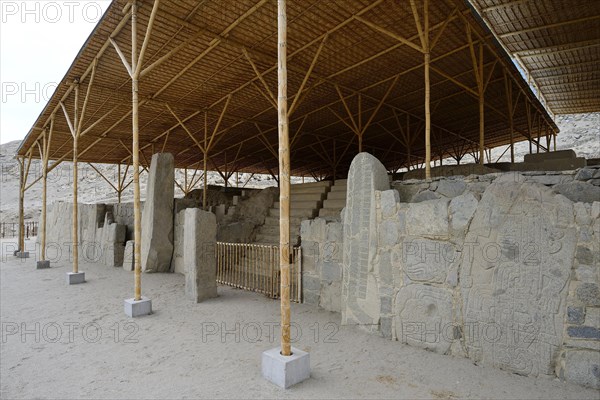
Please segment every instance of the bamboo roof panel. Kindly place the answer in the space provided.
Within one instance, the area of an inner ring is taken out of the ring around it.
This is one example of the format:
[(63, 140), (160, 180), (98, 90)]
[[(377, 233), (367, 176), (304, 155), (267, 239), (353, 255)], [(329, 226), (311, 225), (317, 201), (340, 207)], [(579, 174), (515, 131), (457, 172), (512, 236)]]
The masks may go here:
[[(277, 94), (276, 2), (265, 0), (219, 1), (161, 0), (143, 67), (159, 63), (140, 79), (140, 139), (143, 165), (155, 150), (173, 152), (177, 167), (192, 167), (202, 161), (204, 155), (196, 143), (204, 143), (205, 129), (208, 139), (215, 133), (209, 156), (209, 168), (260, 172), (277, 171), (277, 114), (270, 93)], [(297, 0), (288, 2), (288, 99), (290, 107), (299, 98), (289, 124), (292, 140), (292, 168), (294, 174), (327, 173), (327, 154), (345, 154), (338, 164), (348, 166), (358, 147), (357, 134), (349, 127), (362, 121), (364, 151), (372, 151), (392, 168), (409, 162), (405, 131), (409, 134), (411, 162), (419, 162), (424, 156), (424, 83), (422, 44), (409, 3), (390, 0), (355, 0), (335, 1)], [(515, 127), (520, 133), (528, 130), (524, 99), (531, 103), (531, 113), (555, 132), (556, 126), (497, 43), (463, 0), (429, 1), (430, 39), (437, 40), (431, 54), (432, 67), (444, 73), (431, 72), (432, 146), (435, 154), (454, 155), (459, 142), (470, 149), (476, 148), (479, 134), (477, 87), (466, 30), (469, 24), (475, 50), (482, 44), (486, 77), (495, 65), (485, 93), (486, 148), (509, 143), (504, 72), (521, 98), (515, 113)], [(123, 11), (126, 0), (114, 0), (78, 55), (59, 86), (19, 149), (20, 156), (39, 157), (35, 143), (54, 115), (54, 135), (50, 150), (50, 159), (69, 159), (72, 149), (72, 136), (60, 106), (61, 100), (70, 116), (74, 115), (73, 81), (79, 79), (79, 104), (81, 108), (90, 79), (92, 63), (97, 60), (79, 148), (80, 162), (130, 163), (131, 153), (131, 79), (115, 49), (108, 41), (111, 36), (128, 59), (131, 52), (131, 25)], [(142, 44), (153, 1), (140, 3), (138, 19), (138, 47)], [(569, 83), (596, 79), (592, 65), (569, 66), (571, 73), (589, 74)], [(596, 60), (587, 47), (581, 50), (583, 63)], [(552, 65), (552, 57), (538, 60), (540, 68)], [(423, 19), (423, 2), (416, 1), (419, 14)], [(555, 71), (544, 72), (548, 80)]]
[[(532, 1), (512, 1), (472, 0), (472, 2), (505, 47), (507, 51), (516, 56), (530, 73), (532, 81), (538, 87), (548, 106), (555, 113), (579, 113), (600, 111), (600, 80), (586, 77), (585, 73), (597, 71), (600, 64), (600, 2), (593, 0), (572, 1), (556, 0)], [(584, 79), (579, 79), (581, 75), (572, 76), (580, 72), (584, 73)], [(584, 67), (584, 71), (578, 70), (578, 65)]]

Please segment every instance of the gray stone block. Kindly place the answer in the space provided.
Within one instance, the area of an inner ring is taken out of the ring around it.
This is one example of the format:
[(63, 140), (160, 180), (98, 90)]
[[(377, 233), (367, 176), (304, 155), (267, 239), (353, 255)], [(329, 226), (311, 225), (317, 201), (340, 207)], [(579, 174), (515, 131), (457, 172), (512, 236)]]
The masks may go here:
[(41, 261), (37, 261), (36, 265), (36, 269), (46, 269), (50, 268), (50, 261), (48, 260), (45, 260)]
[(452, 294), (449, 290), (420, 284), (414, 284), (401, 287), (395, 301), (397, 313), (395, 330), (398, 340), (407, 344), (436, 352), (440, 354), (446, 354), (449, 350), (452, 343), (452, 338), (447, 338), (446, 327), (452, 325)]
[(393, 216), (396, 212), (397, 208), (397, 203), (401, 202), (399, 194), (397, 190), (391, 189), (393, 190), (388, 190), (381, 192), (381, 199), (380, 197), (382, 214), (384, 218), (389, 218)]
[(595, 201), (600, 201), (600, 187), (595, 186), (587, 182), (575, 181), (573, 182), (556, 185), (553, 188), (556, 192), (561, 194), (566, 197), (570, 200), (574, 202), (582, 202), (591, 203)]
[(589, 248), (581, 245), (577, 247), (576, 254), (576, 259), (579, 263), (589, 265), (593, 265), (594, 263), (594, 255), (592, 249)]
[(567, 329), (567, 333), (570, 337), (574, 338), (591, 339), (596, 339), (600, 340), (600, 329), (594, 327), (586, 326), (569, 326)]
[(456, 249), (454, 245), (449, 242), (426, 239), (414, 238), (409, 238), (403, 242), (402, 255), (403, 271), (412, 282), (444, 283), (446, 279), (451, 266), (456, 261)]
[(153, 154), (150, 168), (146, 193), (146, 199), (142, 216), (142, 227), (141, 259), (142, 269), (146, 272), (169, 272), (173, 250), (173, 232), (174, 174), (174, 160), (172, 155), (168, 153)]
[(563, 362), (563, 370), (560, 374), (566, 381), (577, 384), (596, 389), (600, 389), (600, 358), (597, 351), (568, 350), (566, 353)]
[(462, 194), (463, 194), (467, 186), (465, 182), (461, 180), (451, 180), (443, 179), (438, 182), (436, 193), (444, 196), (449, 198), (453, 198)]
[(66, 281), (68, 285), (80, 284), (85, 283), (85, 273), (83, 272), (79, 272), (75, 273), (73, 272), (68, 272), (66, 276)]
[(322, 281), (330, 282), (337, 281), (341, 281), (342, 275), (342, 268), (340, 263), (336, 262), (323, 262), (321, 265), (321, 275), (320, 277)]
[(406, 222), (407, 230), (410, 235), (428, 237), (447, 237), (449, 234), (448, 207), (449, 199), (439, 199), (415, 204), (411, 204), (407, 211), (406, 218)]
[(586, 305), (593, 306), (600, 306), (600, 291), (598, 283), (591, 283), (585, 282), (580, 284), (577, 288), (576, 292), (578, 299)]
[(190, 208), (185, 210), (184, 247), (185, 283), (185, 293), (188, 298), (198, 303), (210, 298), (217, 297), (216, 272), (216, 256), (215, 258), (217, 228), (215, 215), (197, 208)]
[(397, 222), (393, 220), (385, 220), (378, 226), (379, 234), (379, 246), (384, 247), (388, 247), (393, 246), (397, 244), (399, 239), (399, 228)]
[(583, 307), (576, 307), (571, 306), (567, 307), (567, 320), (569, 324), (580, 325), (584, 323), (585, 317), (585, 308)]
[(142, 298), (136, 301), (134, 298), (126, 299), (124, 301), (124, 311), (127, 316), (134, 318), (147, 315), (152, 314), (152, 305), (151, 300), (147, 298), (142, 296)]
[(598, 171), (596, 169), (590, 168), (583, 168), (579, 170), (575, 176), (575, 180), (584, 181), (594, 178), (594, 174)]
[(321, 282), (319, 277), (317, 276), (312, 276), (307, 274), (303, 274), (302, 277), (302, 288), (308, 291), (312, 291), (318, 293), (320, 290), (321, 286)]
[(464, 194), (453, 198), (449, 205), (450, 227), (453, 233), (464, 234), (478, 206), (478, 199), (471, 193), (466, 193)]
[(431, 200), (436, 200), (440, 198), (441, 196), (434, 192), (430, 190), (425, 190), (413, 196), (410, 202), (413, 203), (418, 203)]
[(328, 311), (335, 312), (341, 312), (341, 281), (335, 281), (330, 283), (322, 283), (319, 300), (319, 306), (324, 309)]
[(320, 292), (310, 291), (303, 288), (303, 303), (306, 304), (315, 305), (319, 305), (320, 303)]
[(273, 383), (281, 388), (286, 389), (310, 378), (310, 357), (308, 353), (293, 347), (291, 349), (292, 353), (289, 357), (281, 355), (279, 347), (262, 352), (262, 377)]
[(19, 251), (14, 255), (18, 258), (23, 259), (29, 258), (29, 252), (25, 251)]
[(379, 318), (379, 295), (376, 285), (367, 285), (368, 281), (375, 278), (372, 273), (375, 256), (377, 249), (377, 229), (375, 192), (389, 190), (389, 180), (385, 166), (370, 154), (364, 152), (357, 155), (352, 162), (349, 170), (347, 185), (347, 200), (344, 214), (343, 243), (344, 248), (343, 257), (342, 314), (342, 324), (355, 324), (372, 326), (376, 325)]
[[(472, 219), (464, 242), (459, 273), (464, 325), (478, 328), (464, 331), (468, 357), (477, 362), (528, 376), (535, 376), (553, 373), (557, 356), (563, 339), (567, 298), (577, 240), (577, 230), (574, 225), (574, 211), (572, 202), (556, 194), (548, 187), (521, 182), (499, 181), (500, 177), (485, 192)], [(510, 341), (517, 325), (527, 324), (529, 332), (539, 332), (524, 348), (521, 342)], [(541, 292), (532, 291), (531, 287), (545, 287)], [(547, 284), (546, 276), (551, 276), (552, 284)], [(527, 285), (522, 281), (527, 275)], [(533, 275), (526, 271), (537, 271)], [(518, 358), (512, 354), (522, 354)]]
[(386, 338), (391, 339), (392, 337), (392, 326), (393, 322), (391, 317), (381, 317), (380, 320), (380, 330), (383, 337)]
[(133, 271), (135, 267), (135, 259), (134, 246), (135, 242), (132, 240), (126, 242), (124, 253), (123, 262), (122, 266), (125, 271)]

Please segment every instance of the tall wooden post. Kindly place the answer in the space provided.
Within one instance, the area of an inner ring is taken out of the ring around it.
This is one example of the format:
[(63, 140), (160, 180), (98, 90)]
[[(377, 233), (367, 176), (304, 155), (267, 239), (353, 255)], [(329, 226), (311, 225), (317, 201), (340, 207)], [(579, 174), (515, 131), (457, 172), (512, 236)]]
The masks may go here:
[[(79, 133), (75, 132), (73, 135), (73, 200), (72, 227), (72, 243), (73, 269), (73, 273), (78, 273), (78, 197), (78, 143)], [(75, 82), (75, 95), (74, 120), (73, 126), (77, 127), (79, 124), (78, 105), (79, 97), (79, 82)]]
[(290, 223), (289, 219), (290, 205), (290, 165), (289, 142), (289, 126), (287, 106), (287, 27), (286, 0), (278, 0), (278, 115), (279, 153), (280, 215), (280, 277), (281, 313), (281, 355), (286, 356), (291, 356), (290, 331), (290, 264)]
[(425, 167), (425, 178), (430, 180), (431, 176), (431, 123), (430, 100), (430, 54), (429, 31), (429, 13), (428, 0), (424, 0), (424, 47), (424, 68), (425, 90)]
[(42, 195), (42, 200), (41, 223), (40, 229), (41, 237), (41, 261), (46, 261), (46, 246), (47, 242), (46, 238), (47, 216), (47, 176), (48, 172), (49, 150), (53, 131), (54, 121), (54, 114), (51, 118), (50, 129), (48, 136), (48, 138), (44, 132), (43, 141), (44, 154), (42, 156), (42, 176), (43, 180)]
[(206, 211), (208, 210), (207, 203), (207, 185), (208, 181), (207, 176), (207, 169), (208, 147), (207, 149), (208, 144), (207, 137), (208, 133), (208, 129), (207, 112), (205, 112), (205, 119), (204, 123), (205, 127), (204, 132), (204, 141), (203, 164), (203, 169), (204, 173), (203, 180), (203, 210)]
[(142, 71), (142, 68), (145, 52), (147, 48), (156, 16), (158, 11), (160, 0), (155, 0), (146, 30), (146, 34), (139, 55), (138, 54), (137, 16), (138, 6), (137, 1), (135, 0), (131, 3), (131, 65), (126, 59), (123, 53), (115, 41), (111, 38), (108, 38), (117, 52), (128, 72), (131, 78), (132, 84), (132, 152), (134, 196), (134, 301), (138, 301), (142, 300), (141, 291), (141, 211), (139, 177), (139, 159), (140, 155), (139, 136), (139, 97), (138, 93), (140, 77), (149, 70)]
[(20, 176), (19, 199), (19, 235), (18, 252), (25, 252), (25, 244), (24, 209), (25, 175), (25, 161), (24, 157), (17, 158), (19, 163), (20, 171)]
[(121, 178), (121, 164), (119, 163), (117, 167), (118, 167), (117, 175), (118, 181), (118, 188), (119, 190), (117, 191), (118, 199), (118, 204), (121, 204), (122, 192), (123, 191), (122, 182), (124, 182), (125, 178), (122, 181)]
[(138, 97), (139, 81), (138, 61), (137, 52), (137, 1), (133, 1), (131, 8), (132, 40), (131, 58), (132, 84), (132, 138), (133, 172), (134, 198), (134, 296), (134, 300), (137, 301), (141, 300), (141, 212), (140, 196), (139, 173), (139, 95)]

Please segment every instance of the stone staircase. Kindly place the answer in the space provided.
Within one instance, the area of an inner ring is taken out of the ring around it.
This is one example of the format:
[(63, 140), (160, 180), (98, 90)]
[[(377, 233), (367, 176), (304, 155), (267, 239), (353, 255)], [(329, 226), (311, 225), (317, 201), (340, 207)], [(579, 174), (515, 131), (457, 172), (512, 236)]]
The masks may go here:
[(347, 179), (338, 179), (327, 194), (327, 198), (323, 203), (323, 207), (319, 211), (319, 217), (329, 220), (335, 220), (339, 221), (341, 218), (340, 213), (346, 204), (347, 190)]
[[(299, 241), (300, 231), (300, 226), (302, 221), (316, 217), (330, 189), (331, 185), (331, 181), (324, 181), (322, 182), (314, 182), (302, 184), (291, 185), (290, 224), (290, 242), (293, 246)], [(255, 243), (260, 244), (279, 244), (279, 202), (275, 202), (270, 210), (263, 226), (259, 228)]]

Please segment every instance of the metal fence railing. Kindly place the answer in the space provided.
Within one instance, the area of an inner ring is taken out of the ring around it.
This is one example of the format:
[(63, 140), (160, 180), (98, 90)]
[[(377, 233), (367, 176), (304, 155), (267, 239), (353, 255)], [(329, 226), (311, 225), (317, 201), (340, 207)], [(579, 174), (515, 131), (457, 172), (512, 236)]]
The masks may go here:
[[(12, 223), (0, 222), (0, 238), (13, 238), (18, 237), (19, 233), (19, 223)], [(38, 230), (38, 222), (29, 221), (31, 222), (25, 222), (24, 230), (25, 234), (25, 238), (28, 238), (37, 236)]]
[[(279, 245), (267, 245), (218, 242), (216, 255), (217, 259), (217, 282), (226, 285), (246, 290), (262, 293), (272, 298), (280, 298)], [(290, 301), (302, 303), (301, 276), (301, 247), (294, 247), (291, 255), (292, 261), (290, 265)]]

